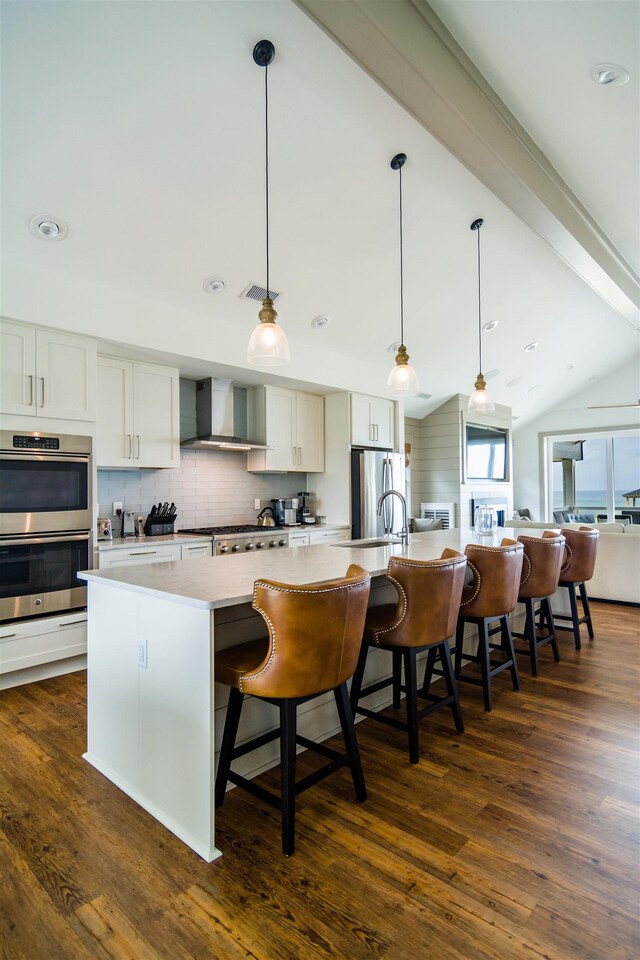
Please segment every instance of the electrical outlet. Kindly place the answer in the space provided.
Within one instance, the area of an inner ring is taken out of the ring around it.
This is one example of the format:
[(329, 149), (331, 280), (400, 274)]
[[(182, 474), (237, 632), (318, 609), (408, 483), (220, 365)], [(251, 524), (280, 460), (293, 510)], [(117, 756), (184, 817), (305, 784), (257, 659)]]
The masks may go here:
[(121, 515), (123, 508), (123, 501), (113, 501), (113, 515)]
[(259, 498), (255, 498), (254, 501), (254, 509), (259, 510), (261, 506), (261, 501)]
[(147, 639), (138, 639), (137, 658), (137, 662), (139, 667), (146, 669), (147, 667)]

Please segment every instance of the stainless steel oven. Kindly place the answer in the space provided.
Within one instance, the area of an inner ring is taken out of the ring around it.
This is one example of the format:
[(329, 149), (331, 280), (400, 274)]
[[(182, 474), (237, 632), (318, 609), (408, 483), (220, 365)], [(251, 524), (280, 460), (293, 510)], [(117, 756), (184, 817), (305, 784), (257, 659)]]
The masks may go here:
[(77, 572), (91, 567), (91, 531), (68, 533), (44, 534), (35, 536), (7, 537), (0, 538), (0, 621), (19, 619), (72, 610), (86, 606), (86, 583), (78, 579)]
[(90, 568), (92, 557), (92, 441), (91, 437), (58, 435), (37, 432), (27, 433), (3, 430), (0, 434), (0, 621), (29, 618), (86, 607), (86, 584), (78, 579), (78, 571)]
[(0, 536), (92, 529), (92, 478), (91, 457), (92, 441), (90, 437), (57, 435), (42, 433), (25, 433), (3, 430), (0, 434)]

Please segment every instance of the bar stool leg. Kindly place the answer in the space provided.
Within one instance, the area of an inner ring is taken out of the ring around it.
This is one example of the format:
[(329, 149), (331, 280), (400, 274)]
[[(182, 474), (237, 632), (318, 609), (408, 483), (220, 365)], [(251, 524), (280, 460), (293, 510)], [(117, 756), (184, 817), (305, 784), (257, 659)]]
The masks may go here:
[(355, 732), (354, 720), (346, 684), (346, 682), (334, 690), (334, 695), (341, 725), (346, 752), (352, 757), (350, 765), (356, 798), (363, 803), (367, 798), (367, 794), (359, 749)]
[(229, 772), (232, 760), (242, 707), (244, 694), (234, 687), (230, 687), (229, 697), (216, 779), (214, 798), (216, 807), (222, 806), (224, 800)]
[(429, 691), (431, 684), (433, 672), (438, 654), (439, 646), (429, 647), (421, 692), (423, 697), (426, 697)]
[(296, 704), (294, 700), (284, 698), (280, 703), (280, 737), (281, 759), (281, 804), (282, 826), (282, 851), (287, 856), (293, 854), (295, 842), (295, 801), (296, 731)]
[(536, 632), (535, 613), (535, 603), (533, 598), (527, 598), (524, 602), (526, 613), (526, 617), (524, 631), (525, 637), (528, 641), (531, 664), (531, 671), (533, 676), (538, 676), (538, 656)]
[(590, 608), (586, 590), (586, 586), (584, 582), (579, 583), (579, 590), (583, 608), (584, 615), (586, 616), (586, 623), (589, 639), (594, 640), (594, 632), (592, 624)]
[(416, 660), (416, 651), (413, 647), (403, 651), (405, 677), (407, 721), (408, 730), (410, 763), (419, 763), (419, 741), (417, 707), (417, 683)]
[(570, 606), (573, 631), (574, 635), (575, 649), (580, 651), (581, 647), (580, 627), (575, 587), (575, 583), (569, 583), (567, 586), (569, 597)]
[(485, 711), (490, 712), (492, 709), (492, 699), (490, 669), (490, 655), (488, 623), (485, 617), (478, 624), (478, 649), (477, 653), (481, 668), (484, 705)]
[[(442, 671), (446, 683), (448, 695), (453, 697), (451, 707), (456, 729), (460, 733), (464, 733), (464, 724), (460, 704), (458, 688), (455, 678), (450, 650), (447, 640), (440, 645)], [(429, 651), (429, 657), (433, 651), (435, 661), (437, 648)]]
[(548, 597), (542, 599), (540, 615), (542, 626), (546, 621), (546, 626), (551, 636), (550, 645), (551, 646), (555, 662), (559, 662), (560, 660), (555, 627), (550, 601)]
[(520, 687), (519, 677), (515, 652), (511, 631), (509, 618), (506, 614), (501, 617), (501, 626), (502, 646), (505, 652), (507, 659), (511, 661), (510, 671), (514, 690), (518, 691)]
[(457, 623), (456, 633), (455, 654), (455, 676), (458, 677), (460, 675), (462, 667), (462, 661), (463, 645), (465, 621), (463, 619), (459, 619)]

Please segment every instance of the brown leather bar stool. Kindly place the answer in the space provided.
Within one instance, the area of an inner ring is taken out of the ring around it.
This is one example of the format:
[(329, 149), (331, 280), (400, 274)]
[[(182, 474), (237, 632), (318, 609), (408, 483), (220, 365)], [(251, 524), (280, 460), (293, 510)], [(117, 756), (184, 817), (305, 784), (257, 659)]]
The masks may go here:
[[(446, 549), (439, 560), (421, 561), (395, 556), (389, 560), (387, 575), (398, 591), (398, 602), (368, 609), (362, 647), (351, 690), (351, 701), (353, 712), (408, 732), (410, 762), (417, 763), (419, 759), (418, 720), (442, 707), (450, 706), (458, 732), (464, 730), (457, 689), (447, 639), (454, 634), (466, 567), (466, 558), (458, 552)], [(406, 693), (406, 722), (375, 712), (360, 705), (362, 698), (393, 684), (393, 705), (398, 709), (401, 691)], [(371, 647), (388, 650), (393, 654), (393, 675), (363, 688), (362, 683), (368, 653)], [(428, 692), (436, 656), (440, 657), (448, 695), (439, 697)], [(428, 650), (425, 686), (418, 691), (416, 664), (417, 653)], [(404, 662), (405, 685), (401, 684), (400, 659)], [(418, 696), (428, 701), (428, 706), (418, 709)]]
[[(357, 663), (370, 589), (370, 574), (361, 567), (351, 564), (344, 578), (312, 585), (289, 585), (266, 580), (255, 581), (252, 607), (265, 619), (269, 636), (215, 652), (215, 679), (231, 687), (215, 786), (215, 807), (223, 804), (227, 782), (231, 782), (279, 810), (282, 816), (282, 850), (287, 856), (295, 851), (295, 796), (345, 765), (350, 767), (357, 800), (366, 800), (366, 791), (347, 687)], [(333, 690), (345, 745), (344, 754), (296, 734), (297, 706), (329, 691)], [(280, 742), (281, 770), (281, 792), (279, 797), (230, 769), (232, 761), (278, 738)], [(280, 727), (236, 747), (236, 739), (245, 693), (279, 706)], [(328, 757), (330, 762), (296, 783), (295, 779), (296, 743)]]
[[(511, 673), (513, 688), (519, 691), (519, 680), (516, 659), (508, 616), (517, 605), (524, 549), (521, 543), (508, 539), (503, 539), (501, 545), (496, 547), (473, 544), (466, 545), (465, 551), (472, 576), (467, 578), (461, 602), (456, 634), (455, 661), (455, 675), (458, 680), (482, 686), (485, 710), (489, 712), (492, 708), (491, 679), (507, 668)], [(478, 627), (477, 653), (473, 655), (463, 653), (464, 627), (468, 622)], [(481, 678), (462, 674), (462, 660), (481, 664)], [(490, 644), (489, 623), (500, 621), (501, 644)], [(491, 660), (491, 650), (502, 650), (505, 655), (503, 661)]]
[[(518, 602), (525, 605), (525, 624), (523, 633), (512, 631), (512, 636), (526, 640), (528, 644), (528, 649), (516, 649), (516, 653), (525, 654), (530, 657), (532, 676), (538, 676), (538, 649), (549, 642), (555, 661), (560, 661), (551, 607), (549, 598), (557, 590), (562, 562), (564, 557), (565, 537), (552, 531), (544, 530), (542, 537), (519, 536), (517, 541), (523, 545), (524, 552), (521, 581), (519, 591)], [(540, 616), (536, 626), (536, 613)]]
[[(562, 532), (566, 540), (564, 561), (560, 573), (559, 587), (567, 587), (571, 614), (554, 614), (555, 628), (559, 630), (571, 631), (574, 635), (575, 649), (581, 650), (580, 625), (586, 622), (589, 639), (595, 638), (585, 583), (593, 576), (596, 561), (599, 531), (589, 527), (581, 527), (577, 530), (564, 528)], [(579, 591), (583, 616), (579, 616), (577, 603), (576, 586)], [(571, 621), (571, 626), (560, 625), (557, 621)]]

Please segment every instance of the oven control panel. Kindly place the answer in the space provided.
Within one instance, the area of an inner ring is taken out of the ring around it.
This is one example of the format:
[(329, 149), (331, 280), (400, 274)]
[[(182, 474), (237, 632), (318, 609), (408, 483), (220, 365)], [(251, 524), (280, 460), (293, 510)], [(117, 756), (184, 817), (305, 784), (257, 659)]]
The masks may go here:
[(18, 449), (41, 450), (54, 450), (56, 451), (60, 449), (60, 441), (59, 437), (47, 436), (37, 436), (13, 435), (13, 448)]
[(236, 554), (243, 552), (268, 551), (274, 549), (289, 547), (288, 535), (279, 532), (275, 534), (245, 535), (239, 535), (231, 537), (214, 537), (215, 556)]

